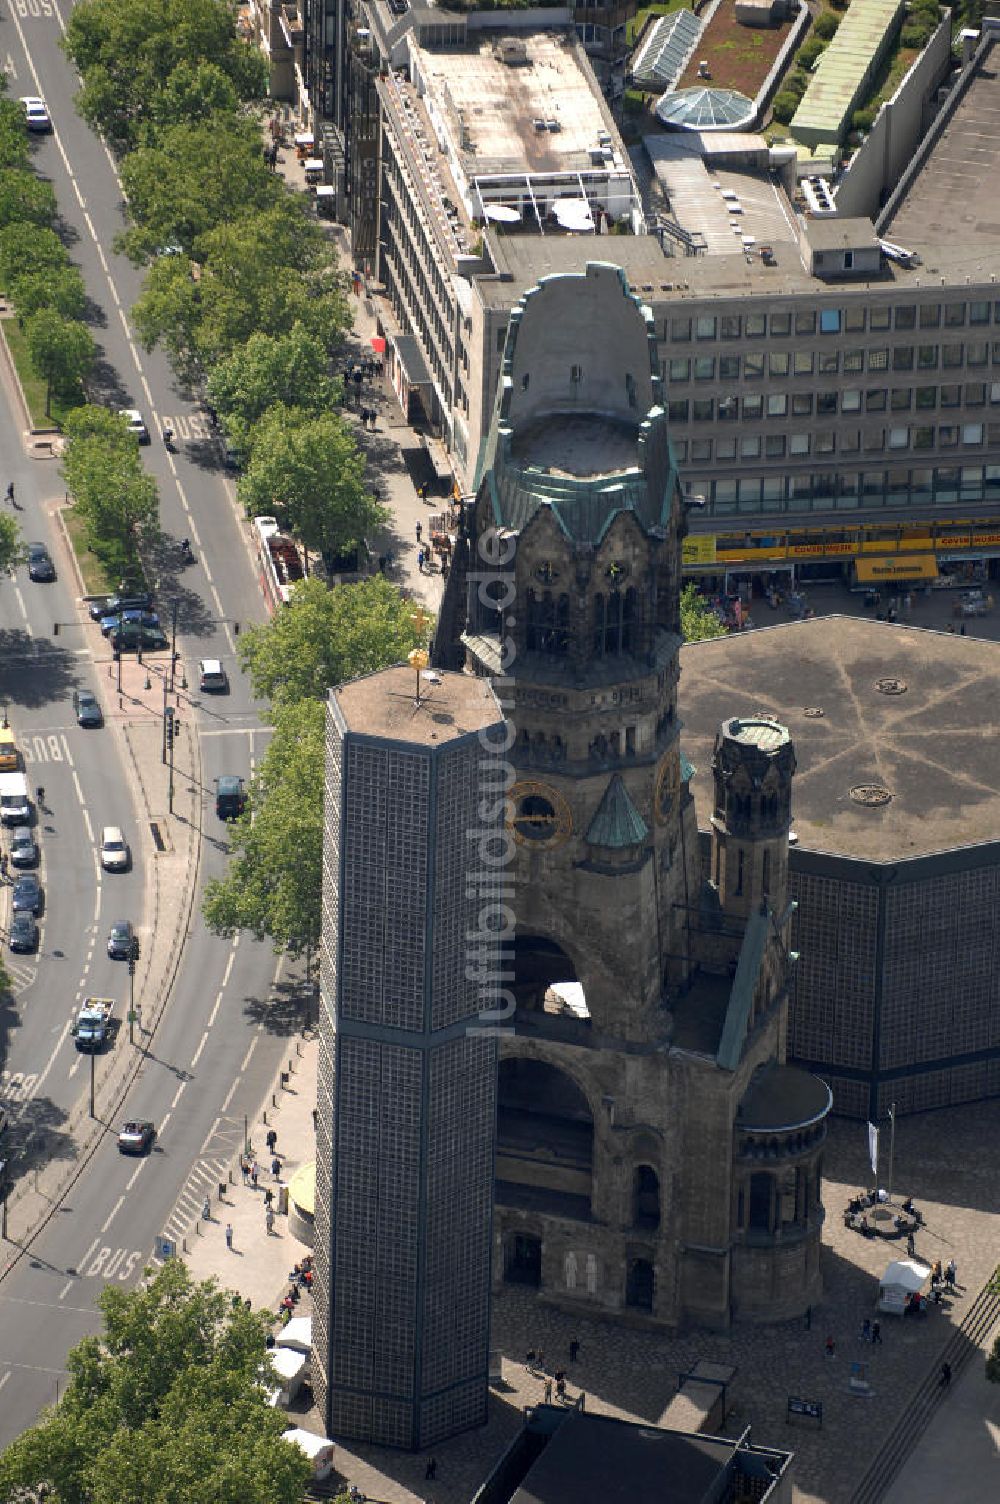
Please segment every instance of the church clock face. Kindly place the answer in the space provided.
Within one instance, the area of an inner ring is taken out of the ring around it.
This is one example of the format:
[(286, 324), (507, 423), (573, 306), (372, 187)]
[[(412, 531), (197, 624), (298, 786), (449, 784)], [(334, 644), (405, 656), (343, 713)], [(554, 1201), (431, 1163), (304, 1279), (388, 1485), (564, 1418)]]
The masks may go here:
[(572, 832), (572, 815), (569, 805), (560, 793), (547, 784), (533, 781), (523, 781), (515, 784), (508, 792), (515, 813), (508, 826), (518, 844), (556, 846), (565, 841)]
[(675, 807), (680, 781), (679, 754), (675, 751), (668, 754), (661, 765), (657, 777), (654, 798), (656, 822), (661, 825), (668, 823)]

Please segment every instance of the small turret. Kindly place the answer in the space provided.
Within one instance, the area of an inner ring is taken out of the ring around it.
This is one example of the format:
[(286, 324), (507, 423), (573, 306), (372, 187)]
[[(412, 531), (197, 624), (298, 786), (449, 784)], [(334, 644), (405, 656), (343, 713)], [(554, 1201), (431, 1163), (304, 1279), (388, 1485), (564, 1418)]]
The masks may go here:
[(784, 909), (787, 896), (788, 837), (791, 815), (791, 783), (796, 767), (794, 750), (788, 730), (774, 720), (759, 717), (726, 719), (716, 737), (712, 763), (715, 797), (712, 825), (712, 875), (724, 912), (742, 918), (764, 906), (777, 913)]

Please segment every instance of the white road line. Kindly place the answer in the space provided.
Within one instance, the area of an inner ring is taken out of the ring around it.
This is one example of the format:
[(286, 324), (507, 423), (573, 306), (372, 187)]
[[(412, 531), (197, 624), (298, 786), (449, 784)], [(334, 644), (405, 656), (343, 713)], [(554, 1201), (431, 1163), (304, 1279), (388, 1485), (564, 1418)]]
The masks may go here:
[(74, 1282), (71, 1278), (64, 1286), (58, 1297), (61, 1302), (73, 1287)]
[(98, 1243), (99, 1239), (95, 1237), (82, 1258), (78, 1261), (77, 1268), (80, 1269), (86, 1264)]
[[(160, 1135), (162, 1131), (166, 1126), (172, 1114), (172, 1111), (168, 1111), (164, 1116), (159, 1126)], [(175, 1102), (176, 1104), (177, 1097), (175, 1097)], [(179, 1097), (180, 1093), (179, 1091), (177, 1095)]]
[(207, 1028), (202, 1037), (191, 1062), (191, 1069), (195, 1068), (208, 1040), (209, 1034)]
[(139, 1175), (149, 1161), (145, 1157), (139, 1161), (126, 1184), (126, 1191), (130, 1191), (133, 1187)]
[[(231, 950), (224, 972), (221, 985), (223, 989), (228, 985), (235, 959), (235, 942), (232, 950)], [(234, 943), (236, 938), (239, 938), (234, 936)]]
[(222, 990), (220, 990), (215, 1001), (213, 1008), (207, 1023), (207, 1029), (209, 1030), (213, 1027), (223, 996)]
[(242, 1074), (246, 1070), (258, 1043), (259, 1033), (256, 1033), (241, 1064), (240, 1071)]
[(118, 1211), (124, 1203), (124, 1193), (119, 1197), (100, 1230), (100, 1234), (104, 1235)]
[(81, 808), (85, 809), (85, 801), (83, 791), (77, 771), (73, 769), (72, 774), (72, 778), (74, 786)]
[(64, 732), (60, 731), (60, 740), (62, 744), (64, 755), (68, 765), (71, 769), (75, 769), (75, 764), (71, 752), (69, 742)]
[(232, 1082), (226, 1097), (222, 1105), (222, 1109), (223, 1113), (227, 1112), (240, 1080), (237, 1078)]
[(171, 1104), (171, 1110), (176, 1107), (181, 1095), (186, 1087), (187, 1083), (186, 1081), (182, 1081), (179, 1085)]

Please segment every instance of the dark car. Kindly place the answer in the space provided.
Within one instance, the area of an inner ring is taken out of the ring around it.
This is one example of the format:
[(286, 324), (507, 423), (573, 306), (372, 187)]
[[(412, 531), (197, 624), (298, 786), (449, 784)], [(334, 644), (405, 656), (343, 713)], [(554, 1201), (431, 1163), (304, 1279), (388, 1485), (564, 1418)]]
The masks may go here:
[(11, 922), (9, 936), (9, 946), (12, 952), (29, 953), (34, 952), (37, 948), (39, 936), (38, 926), (33, 914), (26, 912), (20, 912), (13, 915)]
[(141, 645), (143, 651), (162, 651), (168, 647), (168, 639), (159, 627), (141, 626), (137, 623), (127, 623), (118, 627), (109, 634), (108, 639), (114, 649), (123, 649), (127, 651), (134, 651)]
[(31, 580), (39, 582), (51, 582), (55, 580), (56, 576), (55, 568), (47, 547), (42, 542), (32, 542), (27, 544), (26, 550), (28, 574)]
[(12, 909), (15, 914), (22, 912), (37, 915), (42, 907), (42, 890), (37, 876), (31, 873), (26, 873), (19, 877), (14, 884), (12, 900)]
[(82, 727), (99, 727), (103, 725), (103, 713), (99, 703), (94, 695), (90, 691), (84, 690), (75, 690), (72, 697), (73, 710), (78, 724)]
[(107, 614), (100, 619), (100, 629), (103, 635), (107, 637), (117, 628), (123, 625), (129, 627), (158, 628), (160, 624), (157, 614), (153, 611), (134, 609), (130, 609), (119, 612)]
[(114, 615), (126, 610), (150, 610), (154, 604), (152, 594), (135, 592), (96, 597), (89, 602), (89, 613), (92, 620), (99, 621), (105, 616)]
[(227, 775), (218, 777), (216, 795), (216, 812), (218, 817), (224, 820), (236, 819), (243, 813), (246, 801), (243, 778)]
[(14, 829), (11, 836), (9, 858), (11, 865), (16, 868), (30, 868), (35, 866), (39, 859), (39, 850), (33, 834), (29, 827), (22, 826)]
[(135, 938), (132, 923), (128, 921), (117, 921), (111, 927), (107, 942), (107, 952), (110, 959), (129, 959), (132, 955)]
[(150, 1150), (156, 1137), (155, 1125), (149, 1121), (129, 1121), (124, 1124), (118, 1135), (117, 1143), (120, 1153), (138, 1154), (142, 1155)]

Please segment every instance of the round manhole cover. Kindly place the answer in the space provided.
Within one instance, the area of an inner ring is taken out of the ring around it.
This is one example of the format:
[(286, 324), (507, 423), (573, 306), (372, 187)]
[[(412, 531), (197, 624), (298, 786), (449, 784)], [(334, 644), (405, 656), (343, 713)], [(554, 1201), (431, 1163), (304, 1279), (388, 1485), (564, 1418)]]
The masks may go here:
[(850, 790), (850, 798), (856, 803), (863, 806), (872, 808), (886, 805), (891, 802), (892, 796), (891, 792), (883, 786), (871, 784), (853, 786)]
[(892, 696), (898, 696), (906, 693), (908, 687), (906, 682), (900, 679), (892, 677), (884, 677), (875, 681), (875, 688), (882, 694)]
[(825, 712), (821, 707), (805, 707), (803, 713), (805, 718), (824, 718)]

